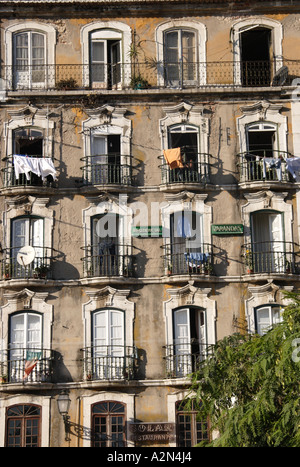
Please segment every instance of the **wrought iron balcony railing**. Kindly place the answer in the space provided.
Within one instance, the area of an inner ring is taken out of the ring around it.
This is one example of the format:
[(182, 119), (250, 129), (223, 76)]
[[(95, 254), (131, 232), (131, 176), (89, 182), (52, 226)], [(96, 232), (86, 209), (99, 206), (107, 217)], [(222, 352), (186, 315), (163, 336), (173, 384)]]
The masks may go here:
[(163, 156), (159, 156), (163, 161), (161, 165), (162, 184), (194, 183), (201, 184), (205, 184), (209, 183), (210, 177), (210, 154), (189, 152), (184, 154), (183, 159), (183, 168), (177, 168), (171, 169), (165, 161)]
[[(24, 174), (19, 174), (18, 179), (16, 176), (14, 167), (13, 162), (13, 158), (14, 157), (10, 156), (6, 158), (6, 166), (1, 169), (2, 174), (3, 186), (4, 188), (19, 187), (33, 187), (52, 186), (54, 183), (53, 178), (50, 174), (46, 178), (44, 182), (42, 177), (35, 174), (31, 172), (28, 172), (27, 176)], [(30, 158), (39, 158), (43, 156), (39, 155), (35, 156), (31, 155)]]
[(82, 349), (83, 355), (83, 363), (84, 379), (89, 381), (102, 380), (130, 380), (135, 378), (135, 373), (137, 357), (137, 351), (136, 347), (132, 346), (110, 345), (106, 346), (93, 346)]
[(210, 275), (213, 273), (213, 245), (205, 243), (203, 243), (195, 248), (187, 248), (187, 246), (183, 252), (184, 245), (181, 243), (172, 243), (164, 247), (166, 252), (163, 257), (165, 272), (169, 275), (197, 274)]
[[(247, 61), (187, 62), (182, 60), (177, 62), (159, 62), (152, 58), (142, 63), (120, 63), (116, 65), (110, 63), (98, 64), (51, 64), (3, 66), (1, 70), (2, 88), (7, 91), (26, 90), (101, 90), (107, 89), (112, 90), (154, 88), (168, 88), (236, 86), (253, 87), (261, 86), (266, 87), (277, 85), (291, 85), (293, 79), (300, 76), (300, 60), (292, 60), (280, 59), (273, 61)], [(281, 70), (283, 66), (287, 67), (286, 72), (279, 75), (275, 72)]]
[(238, 163), (240, 175), (240, 182), (270, 181), (289, 182), (294, 182), (293, 175), (289, 172), (287, 164), (287, 159), (294, 156), (288, 152), (275, 150), (258, 149), (238, 154)]
[(53, 370), (52, 366), (53, 360), (53, 351), (48, 349), (40, 348), (32, 348), (30, 347), (26, 348), (14, 346), (11, 346), (8, 350), (0, 351), (0, 376), (2, 383), (47, 382), (51, 382)]
[(193, 372), (197, 371), (198, 365), (210, 355), (211, 355), (213, 346), (211, 345), (200, 342), (196, 339), (188, 340), (179, 343), (173, 342), (175, 343), (164, 346), (166, 354), (164, 358), (165, 360), (166, 377), (171, 378), (176, 378), (185, 377)]
[(123, 276), (128, 277), (132, 276), (133, 270), (132, 261), (132, 257), (129, 253), (129, 245), (115, 243), (110, 241), (101, 242), (101, 243), (85, 247), (83, 247), (85, 254), (82, 259), (83, 263), (83, 273), (84, 277), (100, 277)]
[(132, 167), (130, 161), (132, 156), (114, 155), (108, 154), (110, 155), (98, 155), (88, 156), (80, 159), (84, 161), (84, 166), (82, 167), (83, 179), (83, 184), (86, 185), (114, 185), (112, 184), (130, 186), (132, 182)]
[(35, 252), (35, 256), (32, 262), (27, 265), (22, 265), (17, 259), (20, 247), (5, 248), (2, 253), (2, 258), (0, 261), (1, 275), (2, 279), (28, 279), (32, 278), (45, 279), (50, 279), (52, 276), (52, 272), (51, 268), (54, 257), (52, 248), (42, 247), (34, 247)]
[(268, 241), (264, 242), (258, 242), (242, 245), (242, 255), (245, 274), (255, 273), (264, 273), (299, 274), (299, 251), (296, 252), (296, 244), (291, 242), (279, 241)]

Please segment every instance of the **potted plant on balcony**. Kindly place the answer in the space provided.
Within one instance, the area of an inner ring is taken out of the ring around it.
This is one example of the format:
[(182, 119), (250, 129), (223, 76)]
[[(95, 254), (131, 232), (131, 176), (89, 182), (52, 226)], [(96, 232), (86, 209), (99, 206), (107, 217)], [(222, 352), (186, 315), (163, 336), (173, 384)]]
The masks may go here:
[(168, 263), (167, 271), (167, 275), (170, 276), (172, 273), (172, 264), (170, 263)]
[(244, 256), (245, 258), (245, 262), (247, 269), (247, 273), (249, 274), (253, 273), (253, 266), (252, 253), (250, 249), (246, 249)]
[(42, 279), (46, 279), (47, 277), (47, 275), (50, 270), (49, 266), (42, 264), (41, 265), (35, 268), (34, 273), (34, 277), (37, 278)]
[(76, 89), (78, 86), (77, 81), (73, 78), (72, 77), (67, 79), (62, 79), (56, 83), (56, 88), (59, 90), (65, 90)]
[(7, 280), (8, 279), (10, 279), (11, 275), (11, 265), (9, 264), (5, 264), (4, 268), (3, 277), (3, 278)]
[(140, 74), (133, 76), (130, 83), (132, 88), (136, 90), (137, 89), (145, 89), (149, 88), (149, 84), (147, 80), (143, 78)]
[(7, 375), (3, 374), (4, 375), (0, 375), (0, 383), (3, 384), (7, 383)]

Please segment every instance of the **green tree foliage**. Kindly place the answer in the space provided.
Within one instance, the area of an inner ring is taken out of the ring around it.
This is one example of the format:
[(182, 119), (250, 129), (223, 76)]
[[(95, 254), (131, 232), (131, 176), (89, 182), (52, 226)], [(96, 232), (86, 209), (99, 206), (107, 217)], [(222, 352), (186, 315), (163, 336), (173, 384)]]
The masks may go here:
[(199, 418), (209, 417), (212, 430), (218, 434), (216, 439), (203, 445), (217, 447), (300, 447), (300, 402), (299, 393), (300, 371), (300, 293), (288, 293), (287, 297), (291, 299), (291, 304), (285, 307), (283, 314), (283, 322), (275, 326), (263, 336), (235, 334), (225, 338), (217, 343), (212, 350), (212, 355), (202, 363), (199, 370), (192, 375), (192, 384), (189, 400), (200, 403)]

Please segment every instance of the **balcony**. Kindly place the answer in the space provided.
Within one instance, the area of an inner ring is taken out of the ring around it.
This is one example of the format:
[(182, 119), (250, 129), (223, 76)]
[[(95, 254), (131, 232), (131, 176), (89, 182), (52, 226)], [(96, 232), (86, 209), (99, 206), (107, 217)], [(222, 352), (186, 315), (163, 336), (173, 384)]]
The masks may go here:
[(238, 164), (240, 176), (240, 183), (264, 182), (287, 183), (293, 183), (294, 179), (288, 168), (287, 159), (294, 156), (288, 152), (275, 150), (270, 150), (258, 149), (258, 150), (241, 153), (237, 155), (238, 159)]
[[(130, 162), (131, 156), (121, 156), (120, 154), (108, 155), (98, 155), (88, 156), (81, 159), (85, 163), (82, 168), (83, 178), (83, 185), (92, 185), (90, 186), (105, 185), (132, 186), (132, 168), (131, 163), (121, 163), (122, 159)], [(111, 162), (104, 162), (108, 159)]]
[(137, 349), (133, 346), (126, 346), (111, 345), (107, 346), (95, 346), (82, 349), (83, 355), (83, 368), (85, 381), (97, 381), (108, 380), (112, 381), (131, 380), (135, 378), (135, 374), (137, 357)]
[(129, 245), (117, 244), (110, 242), (102, 242), (102, 243), (85, 247), (83, 247), (85, 254), (82, 259), (83, 263), (83, 275), (85, 278), (104, 277), (111, 277), (115, 276), (122, 277), (131, 277), (133, 273), (132, 257), (129, 253)]
[[(163, 185), (180, 184), (195, 184), (200, 186), (209, 183), (210, 179), (209, 177), (210, 173), (210, 154), (202, 153), (194, 154), (196, 153), (191, 153), (195, 157), (189, 162), (183, 162), (184, 168), (179, 168), (171, 169), (167, 163), (164, 160), (163, 156), (160, 156), (160, 159), (163, 159), (163, 163), (160, 165), (161, 171), (161, 180)], [(189, 153), (184, 154), (183, 160), (189, 161)], [(196, 158), (197, 162), (193, 162)]]
[[(11, 347), (9, 350), (0, 351), (0, 376), (2, 384), (21, 383), (27, 382), (32, 383), (51, 382), (52, 378), (52, 370), (53, 354), (52, 350), (40, 348), (23, 348)], [(24, 370), (27, 368), (27, 363), (33, 361), (34, 361), (35, 365), (31, 372), (27, 375)]]
[[(182, 244), (180, 243), (175, 243), (165, 246), (166, 255), (165, 253), (163, 257), (164, 265), (166, 273), (170, 276), (177, 275), (189, 275), (193, 274), (202, 275), (209, 275), (213, 274), (213, 245), (204, 243), (198, 248), (186, 248), (186, 251), (182, 252)], [(176, 250), (181, 250), (177, 253)]]
[[(1, 169), (2, 174), (3, 188), (38, 187), (52, 187), (56, 186), (56, 182), (54, 180), (52, 175), (47, 175), (44, 180), (41, 176), (37, 175), (31, 171), (27, 173), (27, 177), (24, 173), (20, 173), (17, 179), (16, 175), (13, 162), (13, 158), (14, 157), (10, 156), (3, 159), (6, 163), (5, 167)], [(41, 155), (37, 155), (35, 156), (31, 155), (30, 158), (41, 158)]]
[(166, 378), (180, 378), (185, 377), (196, 371), (200, 363), (208, 357), (212, 352), (212, 345), (202, 343), (196, 339), (192, 339), (184, 342), (171, 344), (164, 347), (166, 353), (164, 358), (165, 362)]
[[(291, 85), (293, 79), (300, 76), (300, 60), (281, 60), (277, 62), (263, 61), (240, 62), (228, 61), (206, 62), (158, 62), (152, 58), (142, 63), (126, 64), (122, 63), (115, 65), (109, 63), (96, 65), (82, 64), (68, 64), (44, 65), (6, 66), (2, 67), (1, 76), (6, 91), (41, 91), (45, 90), (68, 91), (93, 90), (100, 91), (108, 90), (117, 91), (131, 89), (179, 89), (193, 87), (201, 88), (210, 87), (265, 87)], [(278, 75), (273, 71), (281, 68), (286, 67), (285, 72)], [(96, 82), (94, 76), (98, 77)]]
[(42, 247), (34, 247), (35, 251), (35, 258), (29, 265), (23, 265), (18, 262), (17, 258), (20, 247), (6, 248), (2, 252), (3, 255), (0, 261), (1, 275), (2, 279), (6, 280), (13, 279), (52, 279), (52, 272), (51, 268), (54, 257), (52, 248)]
[(296, 244), (291, 242), (277, 241), (268, 241), (264, 242), (259, 242), (242, 245), (242, 260), (244, 268), (244, 274), (250, 274), (263, 273), (270, 274), (274, 273), (285, 274), (299, 274), (299, 251), (295, 252)]

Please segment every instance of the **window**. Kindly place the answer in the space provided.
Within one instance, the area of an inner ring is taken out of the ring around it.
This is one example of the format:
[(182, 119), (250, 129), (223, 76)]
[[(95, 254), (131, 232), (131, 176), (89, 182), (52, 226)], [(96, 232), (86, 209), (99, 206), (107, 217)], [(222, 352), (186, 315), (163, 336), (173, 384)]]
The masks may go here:
[(54, 87), (55, 74), (51, 68), (55, 63), (56, 30), (53, 26), (43, 23), (39, 23), (31, 21), (14, 24), (5, 29), (6, 59), (6, 77), (8, 85), (8, 89), (36, 89), (50, 87)]
[(241, 63), (242, 85), (247, 86), (270, 86), (271, 82), (271, 53), (272, 49), (271, 34), (271, 29), (260, 27), (254, 27), (254, 29), (250, 28), (241, 33)]
[(118, 134), (103, 135), (95, 130), (92, 132), (91, 139), (90, 178), (90, 183), (94, 185), (101, 184), (120, 184), (125, 181), (122, 176), (121, 167), (121, 158), (120, 135)]
[(83, 180), (85, 184), (94, 185), (115, 184), (119, 186), (127, 185), (131, 185), (131, 159), (130, 152), (131, 122), (125, 117), (126, 109), (116, 109), (108, 105), (106, 105), (96, 110), (98, 112), (86, 110), (91, 118), (83, 122), (83, 129), (85, 153), (83, 171)]
[(251, 218), (252, 240), (252, 249), (253, 271), (256, 272), (285, 272), (285, 263), (287, 259), (288, 252), (285, 251), (285, 247), (283, 225), (283, 218), (282, 213), (267, 211), (260, 211), (252, 214)]
[(196, 21), (190, 20), (189, 21), (172, 19), (172, 21), (168, 21), (159, 25), (156, 30), (157, 58), (159, 63), (165, 65), (159, 70), (158, 81), (158, 86), (169, 86), (180, 87), (206, 84), (206, 29), (204, 25)]
[(17, 33), (13, 35), (13, 54), (14, 66), (13, 70), (14, 88), (24, 88), (40, 87), (44, 84), (45, 80), (45, 36), (40, 33), (29, 31), (27, 32)]
[(93, 379), (123, 379), (126, 371), (125, 351), (124, 332), (124, 312), (116, 309), (105, 309), (93, 313), (92, 332), (92, 339), (93, 345), (92, 349), (93, 353), (92, 360), (93, 358)]
[(122, 35), (120, 32), (111, 30), (99, 30), (91, 33), (90, 38), (90, 53), (91, 59), (90, 68), (91, 86), (94, 88), (105, 88), (112, 89), (118, 86), (121, 82), (121, 41)]
[(255, 316), (256, 330), (258, 334), (263, 335), (275, 325), (282, 321), (281, 311), (281, 307), (274, 305), (269, 305), (267, 306), (263, 306), (256, 308), (255, 312)]
[(94, 404), (92, 407), (92, 430), (93, 434), (92, 443), (92, 447), (125, 447), (126, 445), (125, 420), (126, 422), (126, 408), (125, 404), (115, 401), (104, 401)]
[(126, 253), (127, 249), (123, 243), (123, 233), (122, 218), (113, 213), (108, 213), (102, 215), (96, 216), (92, 218), (92, 239), (90, 272), (95, 276), (114, 276), (123, 275), (125, 267), (128, 267), (128, 259)]
[[(35, 217), (20, 217), (11, 220), (11, 246), (10, 250), (11, 266), (11, 273), (13, 277), (32, 277), (36, 269), (38, 268), (50, 266), (50, 260), (48, 249), (44, 249), (44, 219), (39, 217)], [(21, 248), (27, 246), (33, 247), (34, 253), (33, 261), (28, 264), (24, 262), (22, 263), (22, 258), (18, 256)]]
[(198, 419), (197, 412), (197, 407), (195, 402), (193, 401), (191, 410), (186, 410), (186, 402), (182, 401), (178, 401), (176, 404), (176, 417), (177, 439), (177, 447), (192, 447), (201, 442), (202, 441), (209, 440), (208, 424), (208, 420), (203, 421)]
[(42, 374), (42, 362), (43, 358), (42, 345), (42, 317), (40, 314), (33, 312), (22, 312), (10, 316), (10, 320), (9, 359), (9, 381), (14, 382), (23, 381), (25, 376), (25, 363), (37, 359), (37, 363), (28, 377), (30, 381), (39, 381)]
[(167, 370), (172, 376), (183, 377), (196, 370), (197, 364), (206, 357), (207, 349), (206, 324), (206, 315), (205, 311), (195, 307), (189, 307), (185, 308), (181, 308), (173, 311), (173, 343), (167, 347)]
[(173, 30), (165, 32), (164, 42), (165, 46), (165, 63), (166, 83), (172, 86), (184, 84), (189, 85), (197, 83), (197, 72), (196, 59), (197, 55), (196, 42), (196, 33), (190, 30), (180, 29), (178, 30)]
[(175, 213), (171, 214), (170, 223), (170, 255), (167, 255), (168, 266), (173, 274), (200, 273), (208, 272), (206, 269), (210, 263), (211, 259), (209, 245), (203, 243), (203, 216), (196, 212), (186, 211), (180, 211)]
[(232, 29), (231, 42), (233, 46), (234, 72), (235, 84), (246, 86), (271, 86), (273, 77), (283, 64), (282, 55), (282, 49), (283, 27), (280, 22), (269, 18), (249, 17), (246, 19), (240, 20), (233, 25)]
[(6, 436), (5, 447), (40, 447), (41, 431), (41, 407), (34, 405), (17, 405), (6, 408)]

